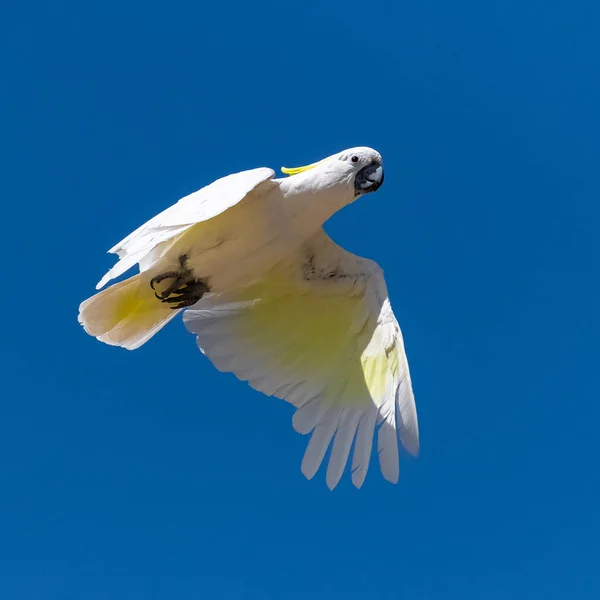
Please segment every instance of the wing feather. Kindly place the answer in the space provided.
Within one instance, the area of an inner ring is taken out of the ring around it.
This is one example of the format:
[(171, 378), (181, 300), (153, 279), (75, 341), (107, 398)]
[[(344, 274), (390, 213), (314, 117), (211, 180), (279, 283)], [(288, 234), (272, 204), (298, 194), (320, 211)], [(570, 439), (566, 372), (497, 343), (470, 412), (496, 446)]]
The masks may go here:
[(343, 473), (347, 463), (352, 443), (356, 434), (358, 425), (362, 415), (360, 411), (352, 410), (346, 410), (341, 416), (338, 429), (336, 433), (328, 466), (326, 476), (326, 483), (331, 490), (337, 485)]
[(372, 404), (361, 416), (358, 426), (352, 464), (352, 482), (358, 489), (363, 485), (368, 469), (372, 450), (374, 434), (378, 412), (375, 404)]
[(117, 254), (120, 259), (97, 284), (98, 290), (109, 281), (121, 275), (137, 263), (145, 264), (144, 260), (157, 248), (162, 255), (172, 242), (195, 224), (211, 219), (242, 201), (248, 194), (263, 184), (277, 185), (272, 181), (276, 173), (270, 168), (258, 168), (226, 176), (183, 198), (142, 225), (109, 250), (109, 253)]
[(302, 473), (310, 480), (316, 473), (321, 464), (339, 423), (340, 415), (339, 411), (335, 409), (330, 409), (324, 414), (322, 419), (316, 426), (312, 434), (305, 453), (301, 466)]
[(305, 477), (313, 478), (333, 441), (326, 477), (327, 485), (332, 489), (338, 484), (352, 451), (352, 482), (357, 488), (363, 484), (369, 465), (377, 422), (377, 445), (380, 468), (385, 479), (396, 483), (399, 475), (398, 436), (412, 454), (418, 453), (418, 426), (412, 386), (401, 332), (390, 305), (382, 272), (376, 263), (351, 254), (334, 244), (322, 230), (296, 254), (249, 287), (219, 295), (209, 295), (184, 313), (185, 325), (197, 338), (198, 345), (218, 369), (231, 372), (263, 393), (284, 399), (296, 408), (292, 421), (295, 430), (303, 434), (312, 433), (301, 467)]

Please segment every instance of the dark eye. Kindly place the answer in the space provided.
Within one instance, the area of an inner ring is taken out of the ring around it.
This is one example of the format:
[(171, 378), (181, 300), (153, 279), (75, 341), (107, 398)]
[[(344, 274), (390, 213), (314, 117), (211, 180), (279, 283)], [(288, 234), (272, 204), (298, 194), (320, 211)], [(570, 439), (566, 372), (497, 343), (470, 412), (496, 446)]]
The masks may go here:
[(358, 162), (359, 159), (358, 156), (354, 155), (353, 157), (352, 155), (351, 161), (354, 163)]

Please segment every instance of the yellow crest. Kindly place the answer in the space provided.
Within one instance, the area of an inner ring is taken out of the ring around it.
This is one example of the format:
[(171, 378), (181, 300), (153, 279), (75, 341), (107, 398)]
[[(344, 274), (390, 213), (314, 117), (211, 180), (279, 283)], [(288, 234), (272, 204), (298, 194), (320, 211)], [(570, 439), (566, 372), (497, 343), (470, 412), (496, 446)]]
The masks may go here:
[(323, 162), (322, 160), (315, 163), (304, 166), (299, 167), (291, 168), (282, 167), (281, 170), (284, 174), (289, 175), (295, 175), (310, 170), (314, 168)]

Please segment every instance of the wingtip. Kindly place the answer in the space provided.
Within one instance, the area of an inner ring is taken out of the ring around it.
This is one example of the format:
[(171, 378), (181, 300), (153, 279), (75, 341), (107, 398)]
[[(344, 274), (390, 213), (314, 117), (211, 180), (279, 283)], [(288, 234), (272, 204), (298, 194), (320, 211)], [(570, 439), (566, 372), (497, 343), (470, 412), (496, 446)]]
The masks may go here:
[(410, 435), (406, 435), (402, 432), (400, 440), (404, 449), (415, 458), (419, 457), (420, 451), (420, 442), (419, 438), (418, 433)]
[(352, 483), (357, 489), (361, 489), (364, 483), (367, 474), (367, 470), (362, 468), (356, 468), (352, 473)]
[(385, 480), (392, 484), (397, 484), (399, 480), (399, 472), (397, 473), (391, 474), (387, 473), (382, 470), (382, 475)]
[(307, 465), (305, 465), (303, 460), (303, 462), (301, 465), (301, 471), (307, 480), (311, 480), (314, 476), (316, 472), (315, 470), (311, 468), (309, 469)]
[(338, 476), (329, 476), (329, 473), (326, 477), (326, 484), (330, 491), (334, 490), (338, 484), (341, 478), (341, 474)]

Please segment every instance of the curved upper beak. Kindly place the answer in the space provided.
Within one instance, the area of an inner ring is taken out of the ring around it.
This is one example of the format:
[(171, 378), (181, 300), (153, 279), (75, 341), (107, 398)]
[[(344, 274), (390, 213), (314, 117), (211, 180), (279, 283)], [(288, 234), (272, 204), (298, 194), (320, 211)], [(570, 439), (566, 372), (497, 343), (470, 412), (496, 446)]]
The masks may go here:
[(362, 194), (376, 191), (384, 183), (384, 173), (382, 165), (379, 163), (373, 163), (365, 167), (356, 174), (355, 181), (355, 190), (357, 194)]

